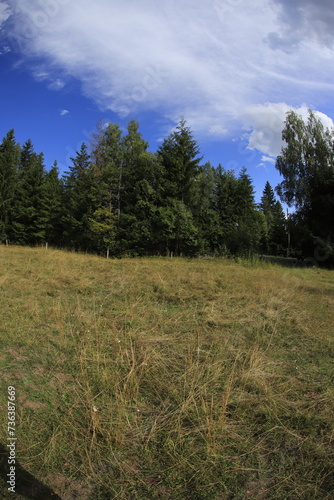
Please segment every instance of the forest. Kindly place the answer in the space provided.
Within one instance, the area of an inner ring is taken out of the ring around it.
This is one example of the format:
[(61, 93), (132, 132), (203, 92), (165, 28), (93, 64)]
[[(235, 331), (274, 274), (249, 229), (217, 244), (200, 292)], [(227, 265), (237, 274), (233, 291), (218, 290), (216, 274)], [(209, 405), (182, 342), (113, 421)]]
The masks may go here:
[(183, 119), (155, 152), (149, 151), (149, 146), (140, 133), (138, 123), (133, 120), (128, 123), (127, 130), (124, 134), (118, 124), (111, 123), (106, 127), (98, 126), (89, 144), (83, 143), (65, 173), (60, 176), (56, 161), (50, 169), (45, 168), (43, 153), (36, 153), (30, 138), (22, 146), (16, 141), (14, 129), (9, 131), (0, 145), (0, 242), (5, 243), (27, 245), (44, 245), (117, 257), (130, 256), (180, 255), (193, 257), (202, 255), (227, 256), (263, 254), (270, 255), (310, 256), (318, 263), (331, 265), (333, 250), (331, 242), (334, 210), (334, 160), (333, 131), (325, 128), (311, 110), (307, 122), (291, 110), (287, 115), (282, 136), (285, 145), (275, 165), (284, 179), (275, 189), (280, 200), (295, 208), (293, 214), (287, 219), (270, 183), (265, 184), (260, 204), (255, 203), (252, 181), (245, 168), (239, 173), (203, 162), (199, 146), (191, 130)]

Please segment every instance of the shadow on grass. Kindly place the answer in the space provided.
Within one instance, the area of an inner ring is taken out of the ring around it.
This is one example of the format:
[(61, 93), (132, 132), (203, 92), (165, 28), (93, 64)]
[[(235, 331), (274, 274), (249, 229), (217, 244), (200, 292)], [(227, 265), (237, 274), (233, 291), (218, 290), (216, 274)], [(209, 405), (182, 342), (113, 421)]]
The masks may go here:
[(260, 255), (259, 259), (266, 262), (270, 262), (276, 264), (277, 264), (283, 267), (310, 267), (312, 263), (307, 259), (303, 259), (299, 261), (298, 262), (298, 258), (286, 257), (266, 256)]
[[(25, 498), (35, 500), (62, 500), (59, 496), (22, 467), (18, 461), (15, 462), (15, 493), (24, 497)], [(9, 448), (7, 448), (2, 444), (0, 444), (0, 476), (6, 485), (6, 490), (9, 484), (7, 484), (9, 471), (8, 459), (9, 453)]]

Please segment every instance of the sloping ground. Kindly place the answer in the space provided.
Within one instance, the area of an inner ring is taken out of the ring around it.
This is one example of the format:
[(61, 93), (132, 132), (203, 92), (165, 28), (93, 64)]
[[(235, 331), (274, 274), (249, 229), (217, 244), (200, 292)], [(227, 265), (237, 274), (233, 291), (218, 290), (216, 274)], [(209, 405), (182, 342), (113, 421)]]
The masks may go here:
[[(86, 499), (288, 499), (331, 499), (333, 490), (333, 365), (334, 273), (316, 269), (286, 269), (266, 263), (164, 259), (105, 260), (98, 257), (48, 250), (13, 247), (0, 247), (1, 320), (1, 427), (0, 444), (3, 498), (59, 498), (63, 500)], [(16, 393), (16, 461), (16, 495), (6, 492), (5, 473), (7, 454), (7, 386), (14, 386)]]

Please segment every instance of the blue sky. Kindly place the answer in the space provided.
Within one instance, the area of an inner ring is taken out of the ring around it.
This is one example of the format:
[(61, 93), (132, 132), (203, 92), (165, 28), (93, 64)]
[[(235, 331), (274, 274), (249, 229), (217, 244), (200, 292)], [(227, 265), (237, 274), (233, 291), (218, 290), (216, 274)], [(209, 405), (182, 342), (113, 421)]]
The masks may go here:
[(20, 144), (30, 137), (37, 153), (43, 151), (47, 169), (56, 159), (61, 171), (65, 171), (83, 141), (88, 141), (98, 122), (117, 122), (123, 129), (132, 118), (139, 122), (143, 136), (154, 151), (183, 115), (201, 148), (204, 160), (239, 172), (244, 165), (253, 179), (258, 202), (267, 179), (275, 187), (280, 180), (274, 164), (282, 146), (281, 133), (286, 112), (291, 108), (306, 117), (308, 108), (315, 110), (326, 126), (333, 127), (334, 109), (333, 95), (334, 85), (334, 6), (331, 0), (193, 0), (122, 0), (0, 0), (0, 136), (13, 127)]

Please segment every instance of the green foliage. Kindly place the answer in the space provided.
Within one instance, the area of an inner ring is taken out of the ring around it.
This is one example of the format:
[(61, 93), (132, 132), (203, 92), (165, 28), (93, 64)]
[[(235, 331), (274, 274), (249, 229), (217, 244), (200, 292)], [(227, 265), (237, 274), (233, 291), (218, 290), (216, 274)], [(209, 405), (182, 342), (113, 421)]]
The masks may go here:
[(282, 206), (279, 201), (276, 200), (274, 192), (269, 182), (267, 182), (265, 186), (259, 207), (265, 219), (265, 228), (262, 239), (262, 249), (265, 253), (269, 253), (272, 255), (278, 255), (283, 254), (286, 243), (286, 226), (287, 222), (285, 218)]
[(10, 211), (13, 205), (15, 185), (15, 176), (17, 171), (20, 153), (20, 147), (16, 142), (13, 129), (7, 133), (0, 146), (0, 240), (3, 241), (7, 239), (10, 231), (9, 218)]
[(63, 197), (64, 211), (62, 219), (63, 231), (63, 239), (66, 246), (78, 249), (94, 249), (91, 240), (91, 235), (89, 223), (89, 219), (96, 208), (96, 186), (89, 154), (88, 155), (87, 147), (83, 142), (79, 152), (77, 152), (75, 158), (72, 158), (73, 165), (69, 167), (69, 171), (64, 177)]
[(333, 143), (334, 135), (333, 130), (325, 129), (320, 120), (315, 115), (310, 109), (307, 123), (294, 112), (288, 112), (282, 137), (286, 144), (276, 162), (276, 167), (284, 178), (277, 189), (283, 201), (296, 207), (297, 217), (300, 222), (305, 225), (310, 236), (308, 246), (309, 251), (315, 243), (316, 238), (332, 238), (334, 231), (333, 225), (334, 209), (334, 158)]
[(244, 168), (238, 174), (219, 165), (216, 169), (209, 163), (201, 164), (200, 148), (183, 118), (155, 153), (148, 150), (148, 143), (142, 138), (137, 121), (131, 120), (124, 134), (118, 124), (99, 125), (89, 145), (83, 144), (65, 173), (60, 179), (56, 163), (49, 170), (45, 170), (43, 155), (35, 153), (31, 141), (27, 141), (22, 148), (16, 143), (13, 130), (9, 131), (0, 146), (0, 239), (23, 244), (39, 244), (47, 242), (56, 246), (117, 256), (158, 255), (254, 255), (261, 252), (279, 255), (285, 252), (288, 228), (294, 253), (321, 245), (321, 252), (329, 255), (332, 251), (334, 180), (332, 132), (325, 130), (311, 111), (307, 124), (294, 113), (288, 113), (283, 136), (286, 143), (276, 165), (285, 180), (276, 188), (283, 201), (296, 205), (297, 209), (287, 222), (280, 202), (276, 200), (272, 187), (267, 181), (259, 206), (255, 204), (252, 180)]
[(200, 162), (202, 158), (198, 156), (200, 152), (197, 142), (193, 139), (191, 131), (186, 125), (186, 121), (182, 119), (174, 132), (171, 133), (158, 150), (158, 154), (161, 159), (162, 164), (164, 168), (164, 173), (162, 181), (164, 190), (164, 197), (174, 199), (184, 202), (187, 206), (191, 203), (191, 193), (194, 182), (200, 170)]
[(109, 250), (115, 239), (115, 216), (108, 207), (99, 207), (88, 220), (89, 222), (89, 227), (94, 236), (92, 236), (97, 238), (97, 242), (99, 247), (101, 246), (107, 249), (107, 254), (109, 257)]
[(198, 246), (198, 241), (197, 239), (198, 231), (194, 223), (193, 217), (190, 211), (182, 201), (175, 199), (168, 199), (167, 205), (159, 209), (160, 233), (160, 238), (164, 241), (163, 246), (165, 247), (167, 255), (173, 254), (176, 255), (191, 255), (195, 254)]
[(210, 163), (207, 163), (201, 167), (192, 188), (192, 202), (190, 207), (198, 233), (197, 237), (198, 245), (198, 253), (204, 254), (209, 253), (211, 254), (217, 252), (217, 236), (219, 233), (219, 217), (215, 205), (216, 170)]
[(45, 172), (43, 154), (35, 154), (32, 143), (29, 139), (22, 148), (18, 167), (15, 178), (14, 202), (11, 212), (11, 228), (10, 235), (16, 242), (27, 244), (34, 244), (44, 242), (46, 237), (47, 215), (49, 201), (48, 194), (45, 189)]
[(47, 242), (53, 245), (57, 245), (61, 240), (62, 231), (61, 220), (63, 213), (62, 183), (59, 178), (59, 173), (56, 161), (50, 170), (44, 175), (44, 184), (43, 186), (45, 198), (47, 202), (45, 209), (45, 216), (46, 220), (45, 229), (45, 238)]

